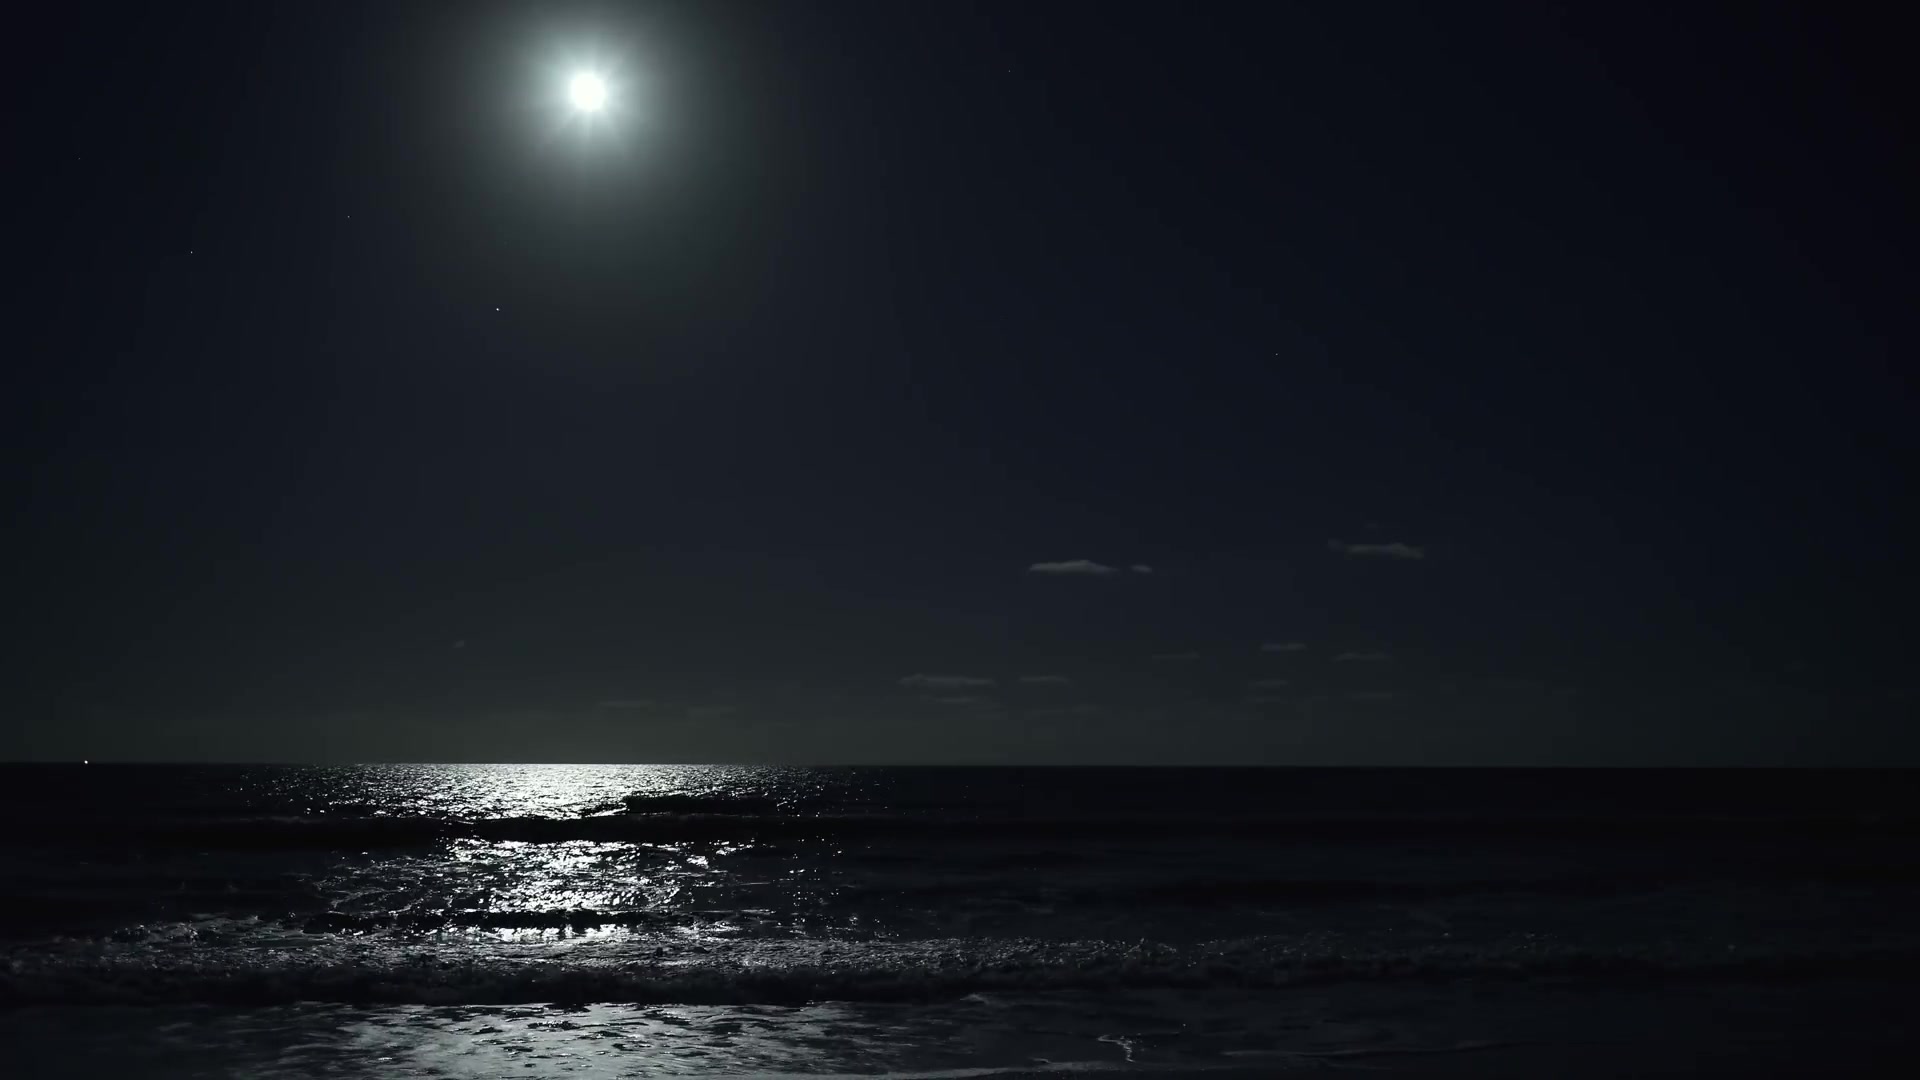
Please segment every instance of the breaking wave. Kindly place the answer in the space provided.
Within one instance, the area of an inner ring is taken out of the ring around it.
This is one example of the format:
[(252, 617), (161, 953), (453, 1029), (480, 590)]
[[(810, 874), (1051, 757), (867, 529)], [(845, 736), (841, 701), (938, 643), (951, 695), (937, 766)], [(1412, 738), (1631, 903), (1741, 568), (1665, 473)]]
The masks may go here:
[(1836, 839), (1920, 835), (1920, 821), (1876, 817), (1772, 820), (1728, 818), (1530, 818), (1465, 816), (1224, 818), (1160, 817), (1033, 818), (867, 813), (795, 814), (758, 809), (758, 801), (687, 796), (635, 797), (628, 799), (626, 811), (569, 817), (301, 816), (131, 818), (105, 823), (96, 818), (42, 819), (12, 839), (18, 846), (144, 845), (166, 847), (245, 849), (360, 849), (418, 847), (458, 839), (554, 843), (580, 840), (641, 843), (912, 839), (934, 842), (1019, 840), (1058, 843), (1105, 839), (1139, 839), (1202, 835), (1211, 839), (1327, 843), (1402, 843), (1474, 838), (1584, 842), (1639, 840), (1719, 842), (1748, 840), (1825, 842)]
[(1920, 939), (1811, 951), (1762, 951), (1716, 946), (1603, 950), (1526, 939), (1493, 946), (1374, 949), (1296, 939), (1252, 938), (1185, 946), (1091, 941), (949, 940), (911, 943), (787, 941), (645, 947), (436, 945), (360, 942), (289, 948), (230, 947), (16, 950), (0, 971), (0, 1004), (208, 1003), (258, 1005), (303, 1002), (445, 1004), (593, 1003), (678, 1004), (793, 1004), (817, 1001), (909, 1001), (947, 999), (983, 992), (1217, 988), (1254, 989), (1353, 981), (1399, 982), (1464, 978), (1493, 979), (1576, 976), (1584, 980), (1799, 979), (1815, 975), (1896, 975), (1911, 972), (1920, 957)]

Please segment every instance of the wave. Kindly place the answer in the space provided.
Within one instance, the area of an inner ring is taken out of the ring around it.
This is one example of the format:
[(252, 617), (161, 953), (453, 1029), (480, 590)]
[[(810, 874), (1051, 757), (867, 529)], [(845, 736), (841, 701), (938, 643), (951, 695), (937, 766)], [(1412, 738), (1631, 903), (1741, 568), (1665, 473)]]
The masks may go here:
[(763, 816), (792, 809), (793, 801), (750, 796), (678, 793), (651, 795), (628, 795), (620, 803), (630, 813), (708, 814), (721, 815), (748, 815)]
[(1747, 841), (1828, 843), (1849, 838), (1920, 837), (1920, 820), (1855, 818), (1773, 820), (1712, 818), (1313, 817), (1222, 818), (1152, 817), (1027, 818), (861, 813), (803, 814), (749, 812), (740, 799), (716, 813), (712, 799), (688, 796), (696, 802), (644, 802), (648, 810), (574, 817), (295, 816), (95, 819), (51, 817), (9, 837), (12, 847), (129, 845), (241, 849), (356, 849), (418, 847), (459, 839), (552, 843), (578, 840), (647, 843), (911, 839), (930, 843), (1019, 840), (1025, 844), (1194, 837), (1211, 842), (1410, 843), (1473, 839), (1573, 842), (1645, 841), (1717, 843)]
[(381, 912), (349, 912), (330, 910), (291, 920), (308, 933), (362, 934), (386, 931), (421, 932), (462, 929), (483, 930), (542, 930), (663, 929), (695, 925), (707, 918), (720, 918), (732, 912), (687, 910), (645, 909), (604, 910), (584, 908), (552, 909), (531, 908), (515, 910), (458, 909)]
[(1920, 884), (1920, 865), (1904, 864), (1754, 862), (1743, 865), (1725, 861), (1711, 864), (1679, 864), (1656, 870), (1570, 873), (1550, 876), (1413, 880), (1312, 878), (1207, 878), (1065, 887), (961, 879), (898, 885), (839, 885), (835, 898), (847, 903), (967, 901), (983, 899), (1084, 909), (1097, 907), (1147, 905), (1196, 908), (1260, 905), (1316, 906), (1372, 902), (1407, 903), (1463, 897), (1510, 895), (1579, 899), (1648, 894), (1677, 887), (1780, 885), (1900, 886)]
[(1188, 947), (1146, 943), (947, 940), (911, 944), (797, 941), (645, 949), (543, 948), (525, 950), (367, 943), (349, 946), (273, 949), (235, 947), (11, 952), (0, 970), (0, 1005), (57, 1004), (204, 1003), (255, 1005), (327, 1002), (359, 1004), (524, 1004), (528, 1003), (789, 1004), (824, 1001), (898, 1002), (949, 999), (976, 993), (1226, 988), (1248, 990), (1328, 983), (1571, 977), (1594, 981), (1760, 980), (1832, 975), (1910, 975), (1920, 957), (1920, 939), (1819, 950), (1575, 948), (1527, 940), (1492, 946), (1376, 950), (1257, 937)]

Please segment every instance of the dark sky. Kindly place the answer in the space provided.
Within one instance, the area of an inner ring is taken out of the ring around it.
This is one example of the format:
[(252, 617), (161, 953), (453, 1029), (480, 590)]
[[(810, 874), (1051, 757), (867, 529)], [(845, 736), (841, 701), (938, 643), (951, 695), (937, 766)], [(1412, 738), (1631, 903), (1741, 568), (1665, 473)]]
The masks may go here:
[[(1910, 383), (1915, 275), (1914, 81), (1901, 36), (1853, 5), (1091, 4), (52, 4), (11, 35), (6, 416), (13, 461), (2, 758), (1430, 763), (1919, 763), (1911, 532), (1896, 528), (1918, 455)], [(560, 106), (575, 64), (616, 75), (614, 108), (589, 126)]]

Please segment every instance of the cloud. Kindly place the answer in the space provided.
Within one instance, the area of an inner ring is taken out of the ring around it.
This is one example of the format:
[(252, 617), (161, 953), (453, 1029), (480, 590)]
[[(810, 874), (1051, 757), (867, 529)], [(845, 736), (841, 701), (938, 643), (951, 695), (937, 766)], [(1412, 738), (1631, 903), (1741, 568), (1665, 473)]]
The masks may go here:
[(1260, 647), (1260, 651), (1268, 653), (1287, 653), (1303, 651), (1308, 647), (1305, 642), (1291, 641), (1285, 642), (1265, 642)]
[(1295, 698), (1281, 695), (1250, 695), (1245, 699), (1248, 704), (1255, 705), (1274, 705), (1295, 703)]
[(1084, 559), (1075, 559), (1056, 562), (1038, 562), (1029, 566), (1028, 571), (1032, 573), (1055, 575), (1082, 575), (1103, 576), (1118, 573), (1117, 568)]
[(596, 704), (596, 708), (604, 710), (641, 710), (654, 708), (657, 703), (651, 699), (615, 699), (601, 701)]
[(1154, 572), (1153, 567), (1146, 564), (1132, 564), (1129, 569), (1136, 574), (1150, 574)]
[(1396, 699), (1397, 694), (1389, 691), (1362, 691), (1350, 693), (1348, 697), (1352, 700), (1359, 701), (1384, 701)]
[(1022, 684), (1034, 686), (1063, 686), (1072, 685), (1073, 681), (1070, 677), (1059, 675), (1030, 675), (1020, 677), (1018, 681)]
[(1151, 659), (1157, 662), (1187, 662), (1196, 661), (1201, 658), (1201, 654), (1194, 652), (1182, 652), (1178, 653), (1157, 653), (1152, 655)]
[(729, 705), (706, 705), (689, 707), (686, 711), (686, 717), (690, 720), (704, 720), (721, 718), (737, 714), (740, 710), (737, 706)]
[(1425, 548), (1400, 542), (1380, 543), (1345, 544), (1338, 540), (1328, 540), (1330, 550), (1350, 556), (1366, 556), (1408, 560), (1420, 560), (1426, 557)]
[(1247, 684), (1251, 687), (1262, 689), (1284, 688), (1290, 685), (1289, 680), (1273, 678), (1252, 680)]
[(943, 696), (924, 699), (933, 704), (948, 707), (963, 707), (992, 704), (992, 699), (976, 696)]
[(936, 690), (977, 688), (995, 686), (997, 681), (993, 678), (952, 675), (930, 675), (918, 673), (899, 679), (899, 685), (910, 688)]
[(1390, 660), (1390, 654), (1385, 652), (1350, 651), (1341, 653), (1333, 658), (1335, 662), (1384, 662)]
[(1096, 704), (1080, 703), (1071, 706), (1053, 707), (1026, 711), (1025, 715), (1035, 718), (1044, 718), (1070, 716), (1085, 716), (1098, 715), (1104, 711), (1103, 707)]

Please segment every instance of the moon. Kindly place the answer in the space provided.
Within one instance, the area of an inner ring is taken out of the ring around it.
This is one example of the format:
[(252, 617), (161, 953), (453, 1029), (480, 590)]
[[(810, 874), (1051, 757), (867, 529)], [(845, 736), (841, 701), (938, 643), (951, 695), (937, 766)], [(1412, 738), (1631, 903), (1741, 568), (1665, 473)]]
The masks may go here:
[(607, 88), (603, 78), (591, 72), (581, 72), (575, 74), (571, 79), (568, 86), (569, 99), (574, 107), (583, 112), (591, 113), (600, 111), (605, 105), (607, 98)]

